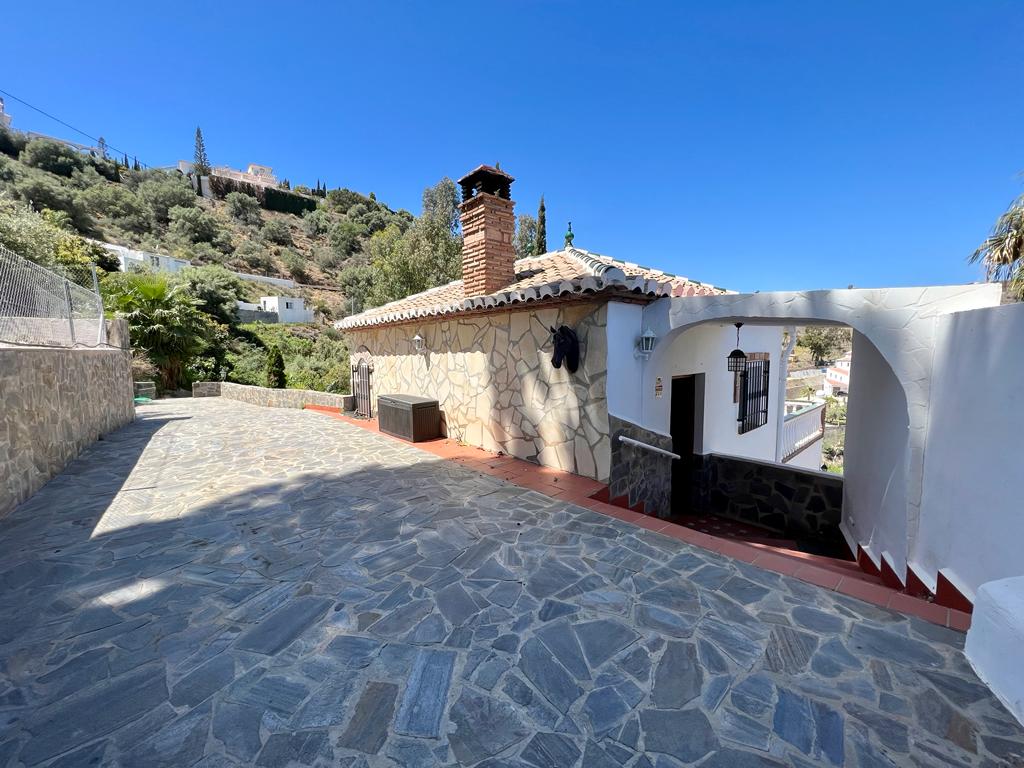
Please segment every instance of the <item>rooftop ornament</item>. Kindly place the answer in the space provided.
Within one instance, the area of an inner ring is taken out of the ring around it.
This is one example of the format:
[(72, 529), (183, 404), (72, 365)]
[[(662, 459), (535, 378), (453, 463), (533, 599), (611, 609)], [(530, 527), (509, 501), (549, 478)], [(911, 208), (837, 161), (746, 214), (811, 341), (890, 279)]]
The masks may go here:
[(565, 248), (572, 247), (573, 245), (574, 234), (572, 230), (571, 221), (568, 224), (568, 230), (565, 235)]
[(727, 358), (729, 371), (735, 373), (743, 372), (746, 368), (747, 356), (739, 347), (740, 343), (739, 334), (743, 323), (735, 322), (737, 342), (737, 348), (730, 352)]

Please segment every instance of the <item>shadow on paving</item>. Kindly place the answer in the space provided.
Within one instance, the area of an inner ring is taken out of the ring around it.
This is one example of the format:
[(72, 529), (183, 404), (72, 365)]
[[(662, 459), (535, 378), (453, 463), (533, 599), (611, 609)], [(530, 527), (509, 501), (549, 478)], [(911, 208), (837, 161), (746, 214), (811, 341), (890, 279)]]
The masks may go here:
[[(961, 654), (962, 635), (722, 557), (496, 480), (334, 420), (303, 421), (312, 451), (337, 450), (346, 469), (311, 471), (268, 430), (265, 444), (219, 445), (219, 432), (205, 438), (225, 459), (213, 462), (183, 438), (151, 439), (173, 419), (148, 417), (96, 445), (0, 525), (0, 764), (175, 766), (290, 765), (397, 766), (445, 765), (670, 768), (677, 766), (939, 765), (1010, 766), (1024, 751), (1022, 730), (975, 677)], [(237, 478), (244, 487), (219, 494)]]

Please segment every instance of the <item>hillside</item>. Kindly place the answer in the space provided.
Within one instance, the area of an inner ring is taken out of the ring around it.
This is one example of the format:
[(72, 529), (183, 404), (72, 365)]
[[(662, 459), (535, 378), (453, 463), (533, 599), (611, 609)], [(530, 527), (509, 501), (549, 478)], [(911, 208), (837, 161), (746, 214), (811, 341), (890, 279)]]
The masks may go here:
[(37, 211), (58, 213), (62, 225), (85, 237), (187, 259), (199, 265), (219, 264), (236, 271), (290, 278), (304, 286), (294, 292), (308, 298), (327, 318), (361, 307), (368, 293), (370, 256), (369, 242), (372, 235), (393, 225), (400, 234), (406, 232), (415, 219), (408, 211), (395, 211), (374, 198), (344, 188), (326, 191), (322, 198), (281, 189), (276, 197), (296, 199), (314, 208), (301, 214), (267, 210), (254, 196), (220, 189), (224, 199), (209, 199), (196, 195), (193, 182), (177, 171), (132, 169), (113, 160), (87, 155), (57, 142), (0, 129), (0, 199), (28, 204)]

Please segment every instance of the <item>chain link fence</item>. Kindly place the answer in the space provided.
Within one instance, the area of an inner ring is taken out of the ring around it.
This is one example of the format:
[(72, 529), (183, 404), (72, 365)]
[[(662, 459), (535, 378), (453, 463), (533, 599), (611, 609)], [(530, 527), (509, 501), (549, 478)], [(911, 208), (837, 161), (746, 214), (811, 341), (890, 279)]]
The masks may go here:
[(95, 268), (89, 267), (67, 268), (46, 268), (25, 259), (0, 244), (0, 346), (11, 345), (73, 347), (78, 346), (96, 347), (107, 344), (106, 326)]

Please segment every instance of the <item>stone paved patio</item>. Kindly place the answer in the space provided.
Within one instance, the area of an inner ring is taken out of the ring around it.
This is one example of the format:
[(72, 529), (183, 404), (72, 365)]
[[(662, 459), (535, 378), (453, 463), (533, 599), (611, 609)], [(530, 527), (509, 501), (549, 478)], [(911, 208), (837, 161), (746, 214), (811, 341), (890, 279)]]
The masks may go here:
[(1024, 731), (978, 681), (961, 654), (963, 635), (699, 549), (430, 457), (411, 447), (311, 412), (264, 409), (213, 399), (159, 402), (139, 409), (139, 421), (100, 442), (0, 525), (0, 765), (232, 766), (255, 765), (671, 768), (678, 766), (1024, 766)]

